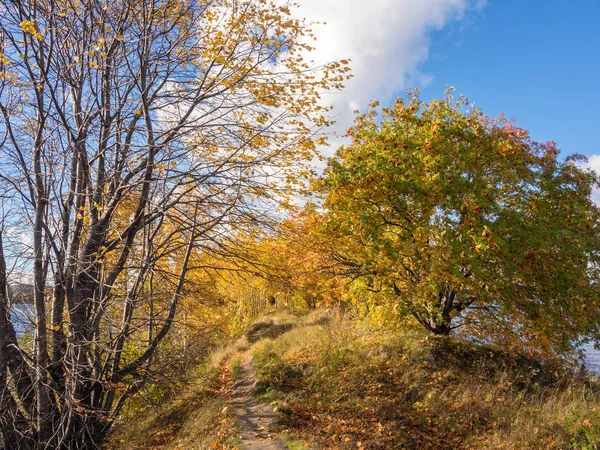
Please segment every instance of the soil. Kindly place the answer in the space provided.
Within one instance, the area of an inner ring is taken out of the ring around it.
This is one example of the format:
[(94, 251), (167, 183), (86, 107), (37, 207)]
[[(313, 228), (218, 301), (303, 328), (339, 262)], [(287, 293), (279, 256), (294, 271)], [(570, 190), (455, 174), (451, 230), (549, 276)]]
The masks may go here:
[(262, 403), (251, 395), (256, 382), (256, 376), (250, 353), (246, 351), (241, 358), (238, 375), (229, 403), (237, 417), (237, 425), (241, 439), (242, 448), (254, 450), (258, 449), (271, 450), (286, 450), (286, 446), (274, 435), (273, 429), (279, 416), (270, 404)]

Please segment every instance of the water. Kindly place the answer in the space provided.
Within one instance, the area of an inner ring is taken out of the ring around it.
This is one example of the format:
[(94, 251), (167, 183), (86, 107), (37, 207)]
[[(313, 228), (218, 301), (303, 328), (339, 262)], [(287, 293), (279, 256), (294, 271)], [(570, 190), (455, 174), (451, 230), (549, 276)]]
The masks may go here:
[(585, 364), (589, 371), (600, 375), (600, 350), (594, 349), (593, 344), (587, 344), (583, 346), (586, 356), (585, 360)]
[(12, 321), (17, 337), (21, 337), (26, 334), (33, 332), (33, 305), (29, 303), (21, 303), (19, 304), (15, 304), (10, 310), (11, 321)]

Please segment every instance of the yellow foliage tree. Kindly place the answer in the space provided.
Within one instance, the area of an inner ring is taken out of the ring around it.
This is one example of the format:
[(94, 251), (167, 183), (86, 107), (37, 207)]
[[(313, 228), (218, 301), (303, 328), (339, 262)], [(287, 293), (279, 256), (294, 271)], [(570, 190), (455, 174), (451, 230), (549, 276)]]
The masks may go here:
[(320, 93), (340, 88), (349, 71), (342, 61), (315, 67), (303, 59), (311, 50), (309, 24), (291, 15), (291, 4), (259, 0), (196, 0), (116, 1), (8, 0), (0, 9), (0, 134), (0, 192), (2, 235), (10, 240), (8, 229), (17, 227), (32, 236), (32, 252), (5, 254), (0, 248), (0, 259), (31, 268), (34, 284), (36, 346), (32, 351), (19, 346), (8, 317), (7, 289), (0, 285), (0, 422), (5, 445), (16, 448), (97, 448), (128, 398), (143, 387), (156, 350), (173, 328), (194, 253), (199, 248), (224, 254), (237, 234), (255, 224), (272, 222), (273, 200), (285, 202), (294, 183), (301, 177), (315, 150), (314, 136), (328, 121), (329, 108), (321, 103)]

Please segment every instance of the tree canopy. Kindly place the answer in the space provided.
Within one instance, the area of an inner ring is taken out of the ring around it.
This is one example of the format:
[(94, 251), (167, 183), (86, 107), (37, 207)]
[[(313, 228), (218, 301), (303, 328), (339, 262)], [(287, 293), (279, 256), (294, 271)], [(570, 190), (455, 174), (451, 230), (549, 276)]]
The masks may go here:
[(416, 321), (433, 333), (445, 335), (456, 329), (484, 341), (500, 341), (519, 348), (559, 352), (571, 349), (577, 338), (598, 332), (596, 320), (600, 312), (599, 291), (600, 210), (591, 198), (592, 189), (598, 186), (598, 175), (577, 165), (577, 156), (561, 160), (555, 144), (533, 142), (528, 133), (504, 118), (490, 118), (463, 98), (438, 100), (425, 103), (413, 92), (407, 102), (399, 98), (391, 108), (378, 109), (375, 103), (367, 113), (358, 115), (349, 133), (353, 143), (340, 149), (329, 164), (321, 185), (326, 195), (326, 232), (338, 239), (335, 254), (341, 274), (355, 278), (366, 289), (390, 300), (401, 317)]

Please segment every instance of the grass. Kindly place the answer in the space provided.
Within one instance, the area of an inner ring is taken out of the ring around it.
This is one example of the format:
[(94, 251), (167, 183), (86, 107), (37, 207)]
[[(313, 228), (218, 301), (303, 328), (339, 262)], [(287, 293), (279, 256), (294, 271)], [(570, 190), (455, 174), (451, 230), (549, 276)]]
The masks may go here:
[(171, 400), (158, 407), (139, 407), (127, 414), (116, 426), (106, 446), (112, 450), (167, 450), (184, 449), (188, 450), (231, 449), (239, 448), (233, 414), (223, 401), (223, 390), (230, 382), (230, 369), (224, 362), (217, 367), (209, 363), (201, 366), (186, 388)]
[(287, 431), (315, 449), (390, 449), (597, 449), (600, 441), (600, 386), (592, 380), (570, 378), (568, 373), (521, 358), (512, 357), (498, 350), (445, 338), (432, 338), (418, 331), (391, 332), (373, 329), (359, 322), (343, 321), (317, 321), (308, 316), (298, 320), (295, 328), (277, 338), (259, 341), (251, 348), (262, 388), (261, 397), (276, 403)]
[(281, 433), (277, 435), (278, 439), (282, 441), (286, 448), (290, 450), (307, 450), (307, 448), (304, 444), (304, 443), (295, 439), (291, 438), (288, 434), (284, 433)]
[(230, 376), (232, 381), (235, 382), (238, 378), (240, 370), (241, 359), (240, 356), (236, 356), (231, 359), (230, 364)]
[[(162, 401), (151, 404), (145, 404), (139, 398), (116, 425), (105, 447), (112, 450), (120, 450), (231, 449), (239, 448), (240, 444), (235, 425), (235, 417), (224, 401), (232, 384), (239, 376), (241, 360), (241, 354), (250, 348), (247, 336), (215, 348), (202, 364), (198, 366), (193, 375), (189, 376), (185, 388), (178, 390), (171, 386), (168, 396), (163, 396)], [(286, 313), (271, 314), (254, 325), (246, 335), (251, 336), (258, 331), (262, 337), (275, 336), (290, 329), (297, 319), (293, 315)], [(301, 442), (286, 438), (286, 445), (292, 449), (303, 449)]]
[(234, 417), (222, 400), (225, 387), (238, 377), (241, 353), (250, 350), (259, 377), (254, 393), (264, 401), (273, 403), (280, 417), (279, 438), (292, 450), (325, 449), (429, 449), (598, 450), (600, 441), (600, 385), (598, 380), (573, 375), (556, 367), (509, 355), (498, 349), (474, 345), (457, 339), (431, 337), (418, 330), (390, 331), (370, 327), (367, 323), (337, 319), (328, 311), (317, 311), (300, 317), (285, 313), (270, 314), (250, 327), (244, 338), (217, 349), (198, 370), (194, 379), (181, 394), (158, 409), (139, 411), (114, 432), (111, 448), (115, 450), (168, 449), (233, 449), (239, 447)]
[(224, 360), (230, 360), (239, 353), (243, 351), (248, 348), (248, 342), (243, 338), (237, 340), (220, 346), (215, 349), (211, 353), (208, 358), (208, 362), (211, 367), (217, 368), (221, 365)]

